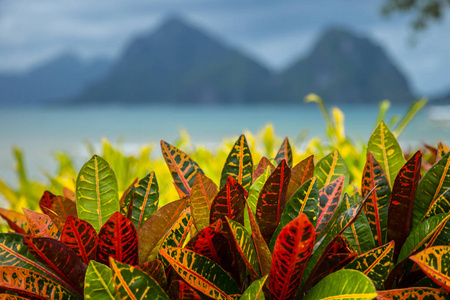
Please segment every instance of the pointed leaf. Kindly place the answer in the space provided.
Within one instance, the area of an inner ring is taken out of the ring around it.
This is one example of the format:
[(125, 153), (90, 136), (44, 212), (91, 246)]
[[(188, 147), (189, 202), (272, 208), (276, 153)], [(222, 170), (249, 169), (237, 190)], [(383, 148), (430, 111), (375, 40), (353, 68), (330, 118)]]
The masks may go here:
[(186, 282), (199, 291), (206, 295), (215, 299), (230, 299), (230, 294), (239, 294), (240, 292), (239, 288), (230, 276), (218, 265), (211, 260), (192, 251), (180, 248), (170, 248), (166, 249), (160, 250), (160, 254), (164, 256), (169, 262), (173, 268)]
[(211, 205), (210, 214), (210, 224), (212, 224), (216, 221), (220, 219), (224, 222), (226, 222), (226, 217), (236, 221), (242, 224), (244, 223), (244, 200), (243, 196), (238, 188), (238, 184), (234, 178), (230, 176), (225, 184), (217, 194), (213, 200)]
[(172, 202), (162, 207), (147, 219), (138, 231), (139, 249), (139, 263), (142, 264), (147, 261), (156, 258), (161, 244), (164, 238), (179, 216), (186, 207), (186, 198), (185, 198)]
[(450, 212), (450, 189), (447, 189), (444, 193), (435, 200), (430, 207), (427, 212), (423, 219), (426, 219), (435, 215)]
[(407, 162), (400, 170), (395, 180), (393, 187), (388, 211), (387, 234), (387, 240), (395, 240), (395, 256), (397, 256), (411, 229), (412, 217), (415, 196), (418, 184), (421, 176), (420, 174), (422, 155), (418, 150)]
[(0, 217), (6, 221), (11, 229), (18, 233), (23, 234), (27, 234), (29, 230), (29, 228), (28, 223), (25, 215), (19, 213), (12, 210), (8, 210), (3, 208), (0, 208)]
[(149, 174), (139, 181), (138, 185), (132, 188), (133, 198), (132, 205), (131, 220), (135, 228), (139, 229), (148, 217), (152, 215), (157, 209), (159, 201), (159, 192), (157, 180), (154, 172), (149, 173)]
[(290, 178), (290, 170), (284, 159), (267, 180), (259, 196), (256, 208), (256, 212), (255, 216), (262, 234), (266, 242), (269, 243), (273, 233), (278, 225), (280, 221), (283, 210), (286, 204), (286, 193)]
[(339, 204), (343, 189), (345, 177), (344, 176), (340, 176), (330, 183), (324, 187), (319, 190), (319, 211), (315, 228), (317, 236), (319, 236), (323, 230), (324, 230), (331, 220)]
[(450, 150), (450, 148), (445, 144), (443, 142), (439, 142), (438, 145), (438, 149), (439, 157), (442, 157), (446, 155)]
[(35, 238), (26, 236), (22, 239), (24, 244), (37, 260), (47, 266), (67, 282), (70, 283), (77, 292), (82, 293), (84, 284), (84, 278), (87, 268), (76, 255), (73, 251), (61, 242), (53, 239), (44, 237), (42, 238)]
[(239, 299), (240, 300), (263, 300), (265, 299), (263, 291), (263, 288), (268, 277), (267, 275), (265, 276), (252, 282), (252, 283), (246, 290)]
[(272, 236), (269, 247), (272, 251), (274, 247), (276, 239), (281, 231), (283, 227), (303, 213), (307, 216), (312, 225), (315, 226), (316, 225), (317, 217), (319, 210), (319, 198), (317, 185), (317, 181), (315, 177), (304, 183), (294, 194), (289, 200), (286, 205), (283, 211), (280, 222), (273, 235)]
[(315, 237), (314, 228), (305, 214), (301, 214), (282, 229), (278, 237), (274, 247), (272, 263), (269, 282), (269, 288), (273, 299), (289, 299), (294, 298), (300, 285), (302, 276), (306, 265), (312, 253), (314, 247)]
[(107, 162), (101, 157), (94, 155), (81, 169), (78, 175), (76, 186), (76, 199), (78, 217), (90, 223), (98, 233), (104, 223), (109, 219), (112, 214), (120, 209), (119, 204), (117, 180), (113, 171)]
[(254, 215), (256, 212), (256, 208), (259, 196), (264, 185), (270, 176), (272, 172), (270, 168), (268, 166), (265, 171), (257, 178), (255, 178), (255, 180), (250, 188), (249, 192), (249, 196), (247, 199), (247, 203), (250, 207)]
[(88, 264), (90, 260), (96, 259), (96, 253), (98, 241), (98, 237), (96, 232), (92, 225), (85, 221), (74, 217), (70, 215), (66, 220), (65, 224), (60, 240), (66, 245), (86, 264)]
[(167, 279), (166, 277), (164, 265), (161, 260), (158, 259), (154, 259), (145, 263), (141, 266), (141, 270), (151, 277), (152, 278), (165, 290), (167, 287)]
[(352, 270), (341, 270), (327, 276), (309, 291), (303, 299), (305, 300), (328, 299), (347, 299), (370, 300), (374, 299), (377, 295), (375, 287), (369, 278), (365, 275), (358, 271)]
[(376, 244), (380, 246), (384, 244), (386, 240), (389, 203), (391, 195), (390, 186), (383, 170), (371, 152), (367, 152), (367, 160), (364, 168), (361, 187), (362, 197), (366, 197), (373, 188), (375, 188), (375, 192), (371, 193), (369, 199), (366, 203), (364, 210), (366, 216), (369, 222)]
[(200, 173), (196, 176), (192, 189), (191, 194), (189, 201), (191, 212), (194, 222), (194, 224), (198, 231), (204, 228), (209, 225), (209, 219), (211, 203), (218, 192), (217, 186), (211, 179)]
[(314, 174), (318, 180), (318, 185), (319, 189), (320, 189), (328, 185), (339, 177), (344, 176), (344, 191), (349, 181), (349, 175), (346, 163), (345, 162), (337, 150), (335, 150), (328, 155), (322, 158), (317, 164), (314, 169)]
[(127, 264), (136, 265), (138, 264), (138, 243), (136, 230), (130, 220), (125, 217), (119, 212), (115, 212), (101, 228), (98, 237), (97, 261), (107, 264), (110, 256), (116, 260)]
[(76, 206), (75, 202), (65, 197), (61, 196), (56, 196), (46, 190), (40, 200), (40, 207), (43, 212), (47, 214), (47, 210), (51, 210), (59, 216), (64, 219), (70, 216), (77, 216)]
[(201, 299), (197, 292), (190, 286), (184, 282), (180, 280), (174, 280), (171, 284), (171, 285), (168, 292), (169, 292), (169, 296), (171, 299), (184, 300), (201, 300)]
[(142, 271), (132, 266), (125, 264), (119, 262), (110, 257), (110, 264), (113, 276), (114, 285), (118, 299), (133, 299), (131, 300), (144, 299), (158, 299), (169, 300), (167, 295), (157, 283), (155, 280)]
[(449, 292), (450, 290), (450, 246), (436, 246), (424, 250), (413, 256), (409, 258), (417, 263), (422, 270), (436, 283), (442, 287)]
[(228, 156), (222, 171), (220, 183), (220, 187), (223, 187), (226, 183), (229, 176), (232, 177), (248, 191), (252, 183), (253, 163), (251, 154), (248, 145), (247, 141), (244, 135), (241, 135), (235, 143)]
[(253, 281), (261, 277), (260, 268), (256, 252), (256, 250), (250, 235), (242, 225), (238, 223), (227, 218), (227, 221), (230, 227), (234, 241), (237, 246), (238, 251), (244, 261), (245, 264), (249, 271), (252, 281)]
[(44, 214), (39, 213), (23, 208), (24, 213), (27, 219), (29, 228), (30, 230), (30, 234), (35, 237), (48, 237), (58, 239), (60, 235), (59, 231), (57, 227), (50, 218), (50, 217)]
[(204, 173), (197, 163), (193, 160), (184, 152), (162, 140), (161, 141), (161, 150), (165, 161), (169, 169), (174, 181), (174, 183), (178, 189), (182, 192), (187, 195), (191, 195), (191, 190), (194, 183), (195, 178), (198, 173), (204, 174)]
[(293, 162), (292, 155), (292, 149), (288, 138), (286, 137), (283, 142), (279, 149), (275, 158), (275, 160), (279, 165), (283, 159), (286, 160), (287, 165), (291, 168), (292, 168), (292, 160)]
[(114, 300), (116, 299), (114, 286), (112, 274), (110, 268), (93, 260), (90, 261), (86, 272), (84, 290), (84, 294), (86, 299), (109, 299)]
[(374, 157), (380, 164), (386, 175), (386, 177), (390, 186), (394, 183), (394, 180), (397, 175), (399, 171), (405, 163), (405, 160), (403, 156), (403, 153), (394, 135), (390, 131), (386, 125), (383, 121), (381, 121), (370, 137), (368, 144), (367, 151), (372, 153)]
[(315, 156), (311, 155), (300, 162), (291, 169), (291, 177), (288, 188), (287, 195), (287, 199), (290, 199), (299, 187), (312, 178), (314, 174), (314, 157)]
[(360, 255), (354, 260), (344, 267), (346, 269), (351, 269), (360, 271), (369, 277), (378, 289), (381, 289), (385, 280), (389, 274), (390, 268), (393, 262), (394, 248), (394, 242), (387, 243), (387, 244), (369, 251)]
[(17, 292), (33, 298), (43, 299), (66, 300), (71, 300), (82, 299), (81, 297), (76, 295), (69, 289), (64, 287), (53, 280), (33, 271), (23, 268), (6, 266), (2, 266), (0, 269), (0, 287), (7, 290)]
[(450, 295), (445, 291), (433, 288), (419, 287), (412, 287), (414, 288), (397, 289), (391, 290), (377, 291), (378, 295), (376, 299), (379, 300), (389, 300), (393, 299), (412, 300), (425, 300), (429, 299), (438, 300), (443, 300), (447, 299)]
[(262, 157), (254, 171), (253, 176), (253, 183), (258, 178), (269, 168), (270, 172), (269, 174), (273, 172), (275, 169), (275, 168), (268, 158), (264, 157)]
[(425, 215), (433, 202), (447, 190), (450, 188), (450, 153), (448, 153), (438, 161), (434, 166), (429, 169), (420, 181), (418, 185), (414, 206), (412, 226), (413, 228), (417, 226)]

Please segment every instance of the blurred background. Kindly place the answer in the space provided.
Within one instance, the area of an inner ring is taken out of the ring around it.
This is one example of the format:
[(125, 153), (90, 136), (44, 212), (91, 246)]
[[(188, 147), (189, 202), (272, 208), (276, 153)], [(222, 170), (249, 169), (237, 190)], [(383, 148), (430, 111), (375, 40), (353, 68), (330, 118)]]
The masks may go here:
[(100, 148), (102, 137), (119, 145), (124, 152), (134, 153), (142, 144), (158, 143), (161, 138), (172, 143), (182, 138), (213, 149), (226, 137), (231, 138), (247, 131), (256, 133), (272, 123), (278, 137), (288, 136), (293, 144), (301, 146), (305, 139), (325, 136), (325, 124), (316, 105), (302, 102), (308, 93), (317, 93), (328, 106), (336, 105), (344, 112), (346, 134), (356, 140), (367, 141), (375, 125), (380, 101), (388, 98), (392, 105), (385, 119), (389, 120), (404, 113), (412, 102), (424, 96), (430, 101), (398, 139), (404, 147), (450, 141), (450, 20), (446, 19), (449, 1), (355, 0), (284, 1), (186, 0), (99, 0), (55, 1), (0, 0), (0, 177), (10, 183), (15, 181), (12, 147), (19, 147), (26, 155), (26, 161), (32, 176), (43, 176), (42, 170), (52, 172), (57, 165), (53, 157), (58, 150), (72, 156), (79, 167), (88, 157), (90, 148)]

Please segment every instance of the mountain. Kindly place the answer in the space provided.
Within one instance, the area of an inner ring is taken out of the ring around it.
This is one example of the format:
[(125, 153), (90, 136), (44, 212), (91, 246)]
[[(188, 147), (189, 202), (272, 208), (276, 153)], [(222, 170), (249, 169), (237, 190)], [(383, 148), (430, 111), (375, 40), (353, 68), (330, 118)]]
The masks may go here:
[(94, 82), (104, 76), (107, 72), (109, 67), (109, 62), (102, 60), (98, 60), (87, 63), (82, 62), (79, 58), (71, 54), (65, 54), (46, 62), (26, 72), (19, 74), (0, 73), (0, 104), (5, 105), (38, 105), (72, 97), (81, 92), (83, 88), (87, 85)]
[(248, 57), (216, 40), (207, 34), (178, 18), (171, 18), (155, 31), (141, 36), (132, 41), (105, 79), (90, 86), (80, 95), (71, 101), (75, 103), (203, 103), (211, 104), (227, 103), (240, 103), (258, 101), (261, 86), (270, 79), (272, 75), (267, 69)]
[(358, 36), (341, 29), (332, 29), (324, 32), (307, 57), (300, 60), (274, 78), (271, 84), (271, 94), (280, 101), (297, 102), (309, 93), (315, 93), (321, 96), (325, 101), (338, 103), (377, 102), (386, 98), (394, 102), (410, 102), (414, 98), (406, 79), (391, 61), (382, 48), (367, 38)]
[(436, 97), (430, 101), (430, 104), (437, 105), (450, 105), (450, 91), (446, 93), (442, 95), (441, 95), (438, 97)]

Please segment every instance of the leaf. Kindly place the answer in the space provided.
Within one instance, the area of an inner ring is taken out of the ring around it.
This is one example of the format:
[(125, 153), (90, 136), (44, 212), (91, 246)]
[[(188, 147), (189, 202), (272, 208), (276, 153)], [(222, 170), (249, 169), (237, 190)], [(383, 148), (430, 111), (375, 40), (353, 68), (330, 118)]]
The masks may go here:
[(64, 287), (51, 279), (33, 271), (18, 267), (2, 266), (0, 269), (0, 287), (7, 290), (17, 292), (24, 294), (28, 297), (43, 299), (66, 300), (74, 300), (81, 299), (81, 297), (76, 295), (69, 289)]
[(369, 277), (378, 289), (382, 289), (384, 281), (387, 277), (389, 273), (391, 266), (393, 262), (394, 248), (394, 241), (392, 241), (380, 247), (371, 250), (358, 256), (358, 257), (343, 268), (347, 269), (351, 269), (360, 271)]
[(270, 176), (272, 172), (270, 168), (271, 167), (267, 167), (265, 171), (258, 177), (255, 179), (249, 191), (249, 196), (246, 201), (249, 206), (254, 214), (256, 213), (256, 208), (258, 199), (262, 189), (263, 188), (265, 183), (268, 179)]
[(283, 159), (286, 160), (287, 165), (291, 168), (292, 168), (292, 160), (293, 162), (292, 155), (292, 149), (288, 138), (286, 137), (283, 142), (279, 149), (275, 158), (275, 160), (279, 165)]
[(242, 258), (247, 268), (248, 268), (251, 279), (253, 281), (261, 277), (261, 273), (255, 247), (251, 238), (251, 236), (242, 225), (238, 223), (227, 218), (227, 221), (230, 227), (232, 234), (234, 240), (237, 247), (238, 251)]
[(196, 229), (199, 231), (209, 225), (209, 219), (211, 203), (218, 192), (217, 186), (211, 179), (200, 173), (196, 177), (194, 183), (192, 187), (191, 195), (189, 199), (189, 204)]
[(286, 205), (283, 211), (280, 222), (272, 236), (269, 247), (272, 251), (274, 247), (276, 239), (281, 231), (283, 227), (303, 213), (307, 216), (312, 225), (315, 226), (317, 220), (317, 216), (319, 209), (319, 198), (316, 177), (313, 177), (302, 185), (289, 200)]
[(207, 296), (217, 299), (231, 299), (228, 295), (241, 293), (240, 292), (239, 288), (230, 276), (221, 267), (211, 260), (192, 251), (181, 248), (170, 248), (160, 250), (160, 254), (166, 258), (174, 270), (190, 285)]
[(294, 298), (300, 285), (302, 276), (307, 263), (313, 251), (315, 240), (315, 235), (314, 228), (305, 214), (301, 214), (282, 229), (278, 237), (274, 248), (269, 283), (269, 288), (273, 299), (289, 299)]
[(362, 197), (366, 197), (371, 190), (375, 188), (375, 191), (371, 193), (364, 207), (364, 211), (370, 225), (376, 245), (381, 246), (386, 242), (389, 203), (391, 195), (390, 187), (386, 176), (378, 162), (371, 152), (367, 152), (367, 160), (364, 169), (362, 178), (361, 189)]
[(90, 260), (96, 259), (96, 253), (98, 241), (98, 237), (96, 232), (92, 225), (85, 221), (74, 217), (70, 215), (66, 220), (62, 234), (60, 240), (67, 246), (86, 264), (88, 264)]
[(157, 210), (159, 202), (159, 192), (157, 180), (154, 172), (149, 173), (149, 174), (139, 181), (138, 185), (133, 187), (131, 191), (133, 194), (132, 208), (131, 215), (131, 220), (135, 228), (139, 229), (148, 217), (152, 215)]
[(377, 295), (375, 288), (370, 279), (359, 271), (351, 270), (340, 270), (329, 275), (322, 280), (308, 292), (303, 299), (305, 300), (328, 299), (347, 299), (370, 300), (374, 299)]
[(438, 149), (439, 157), (442, 157), (450, 151), (450, 148), (442, 142), (439, 142), (438, 145)]
[(190, 286), (184, 282), (180, 280), (173, 280), (169, 289), (169, 296), (171, 299), (186, 300), (201, 300), (201, 299), (197, 292)]
[(23, 297), (7, 294), (0, 294), (0, 300), (26, 300), (28, 299)]
[(4, 219), (8, 224), (11, 229), (18, 233), (22, 234), (26, 234), (29, 230), (29, 228), (27, 220), (25, 215), (19, 213), (12, 210), (8, 210), (3, 208), (0, 208), (0, 217)]
[(76, 201), (78, 217), (90, 223), (98, 233), (102, 226), (110, 217), (114, 212), (119, 211), (118, 187), (116, 178), (113, 171), (107, 162), (99, 156), (94, 155), (81, 169), (78, 175), (76, 186)]
[(448, 189), (450, 188), (450, 153), (448, 153), (438, 161), (435, 165), (430, 168), (419, 182), (416, 194), (414, 205), (412, 225), (413, 228), (417, 226), (425, 215), (433, 202)]
[(344, 176), (344, 191), (349, 181), (349, 175), (347, 167), (345, 162), (337, 150), (335, 150), (329, 154), (321, 159), (317, 164), (314, 169), (314, 174), (318, 180), (318, 185), (319, 189), (320, 189), (334, 181), (341, 176)]
[(164, 265), (161, 260), (157, 259), (155, 259), (145, 263), (140, 267), (143, 272), (144, 272), (152, 278), (165, 290), (167, 287), (167, 280), (165, 272)]
[(407, 126), (414, 118), (418, 112), (420, 112), (426, 104), (428, 102), (426, 98), (421, 98), (416, 101), (412, 103), (407, 112), (399, 122), (394, 131), (394, 136), (399, 136)]
[(131, 195), (132, 195), (131, 191), (134, 187), (139, 181), (140, 180), (136, 177), (133, 182), (129, 185), (120, 198), (119, 202), (120, 210), (121, 211), (123, 215), (128, 215), (130, 209), (131, 203)]
[(54, 281), (59, 282), (69, 288), (70, 288), (69, 284), (64, 282), (45, 267), (40, 263), (36, 261), (36, 258), (29, 252), (28, 248), (24, 245), (23, 240), (23, 236), (19, 234), (9, 233), (0, 233), (0, 266), (5, 266), (20, 267), (35, 272), (39, 273), (44, 276)]
[(417, 187), (421, 176), (420, 173), (422, 154), (418, 150), (406, 163), (399, 172), (395, 180), (393, 187), (388, 211), (387, 228), (387, 240), (395, 240), (395, 256), (397, 257), (400, 250), (411, 230), (412, 215)]
[(226, 183), (229, 176), (232, 177), (248, 191), (252, 183), (253, 163), (252, 158), (245, 135), (241, 135), (235, 143), (229, 154), (227, 158), (221, 174), (220, 187), (223, 187)]
[(316, 235), (319, 236), (329, 223), (334, 215), (340, 201), (344, 184), (345, 178), (344, 176), (340, 176), (330, 183), (325, 186), (319, 190), (319, 210), (317, 220), (315, 227)]
[(275, 168), (268, 158), (264, 157), (262, 157), (254, 171), (253, 176), (253, 183), (254, 183), (256, 179), (260, 177), (267, 169), (269, 166), (270, 173), (269, 171), (269, 176), (275, 169)]
[(137, 233), (135, 228), (130, 220), (122, 215), (120, 212), (115, 212), (101, 228), (98, 236), (97, 261), (107, 264), (109, 260), (109, 257), (113, 257), (117, 261), (127, 264), (136, 265), (138, 264), (138, 244)]
[(54, 271), (60, 277), (72, 286), (78, 293), (83, 294), (84, 278), (86, 271), (86, 267), (76, 255), (73, 251), (61, 242), (47, 237), (36, 238), (24, 236), (23, 242), (33, 256), (39, 261)]
[(212, 224), (219, 219), (226, 223), (226, 217), (236, 221), (242, 224), (244, 223), (244, 210), (245, 200), (243, 196), (238, 188), (238, 183), (234, 178), (230, 176), (225, 184), (217, 194), (211, 203), (209, 224)]
[(263, 288), (268, 277), (267, 275), (265, 276), (252, 282), (252, 283), (245, 291), (239, 299), (240, 300), (263, 300), (265, 299), (263, 291)]
[(255, 216), (262, 234), (266, 243), (269, 243), (272, 235), (280, 221), (282, 213), (286, 203), (286, 193), (290, 178), (290, 170), (284, 159), (266, 181), (263, 188), (260, 193), (256, 207), (256, 212)]
[(114, 285), (118, 299), (130, 299), (135, 300), (140, 299), (158, 299), (169, 300), (167, 295), (158, 284), (155, 280), (142, 271), (132, 266), (125, 264), (119, 262), (110, 257), (110, 264), (113, 276)]
[(138, 231), (139, 249), (139, 263), (142, 264), (147, 261), (156, 258), (161, 244), (167, 233), (176, 221), (186, 206), (186, 198), (184, 198), (165, 205), (147, 219)]
[(446, 213), (450, 211), (450, 189), (447, 189), (444, 193), (437, 198), (431, 205), (421, 222), (425, 219), (434, 216), (438, 214)]
[(311, 155), (300, 162), (291, 169), (291, 176), (288, 188), (287, 195), (287, 199), (290, 199), (292, 195), (296, 192), (297, 189), (307, 181), (313, 177), (314, 173), (314, 157), (315, 156)]
[(86, 272), (84, 290), (84, 294), (86, 299), (109, 299), (116, 300), (112, 273), (111, 272), (110, 268), (104, 265), (93, 260), (90, 261)]
[(370, 137), (368, 144), (367, 151), (372, 153), (374, 157), (380, 164), (386, 175), (386, 177), (390, 186), (393, 184), (394, 180), (397, 175), (399, 171), (405, 163), (405, 160), (403, 156), (403, 153), (394, 135), (390, 131), (384, 122), (385, 121), (381, 121)]
[(175, 186), (185, 194), (190, 196), (192, 187), (194, 183), (195, 178), (198, 173), (204, 174), (204, 173), (197, 163), (193, 160), (185, 153), (174, 146), (171, 145), (163, 140), (161, 140), (161, 150), (165, 161), (169, 169), (174, 181)]
[(56, 225), (52, 221), (49, 216), (39, 213), (23, 208), (24, 213), (27, 219), (30, 232), (31, 235), (35, 237), (48, 237), (52, 238), (57, 239), (59, 238), (60, 234)]
[(443, 300), (447, 299), (450, 295), (446, 292), (438, 289), (433, 288), (421, 287), (412, 287), (414, 288), (397, 289), (391, 290), (377, 291), (378, 295), (376, 299), (379, 300), (389, 300), (393, 299), (412, 300), (424, 300), (428, 299), (439, 300)]
[(46, 190), (40, 200), (39, 204), (41, 209), (46, 214), (48, 210), (52, 210), (54, 212), (59, 216), (64, 219), (70, 216), (77, 216), (76, 206), (75, 202), (65, 197), (61, 196), (56, 196)]
[(450, 270), (449, 266), (450, 262), (450, 246), (435, 246), (424, 250), (415, 255), (410, 257), (424, 272), (429, 277), (436, 283), (442, 287), (448, 292), (450, 291)]

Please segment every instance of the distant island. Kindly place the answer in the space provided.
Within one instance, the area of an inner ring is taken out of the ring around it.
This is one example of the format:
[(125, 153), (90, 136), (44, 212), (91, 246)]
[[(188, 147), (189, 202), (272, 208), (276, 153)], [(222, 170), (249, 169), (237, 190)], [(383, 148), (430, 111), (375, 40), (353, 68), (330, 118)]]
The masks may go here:
[(323, 32), (309, 54), (277, 74), (247, 55), (225, 44), (221, 40), (179, 18), (170, 18), (154, 31), (140, 35), (131, 41), (116, 61), (101, 60), (85, 63), (73, 55), (66, 54), (23, 74), (0, 74), (0, 105), (42, 105), (51, 103), (61, 105), (112, 104), (120, 105), (137, 104), (204, 104), (299, 103), (305, 95), (312, 92), (318, 94), (330, 103), (373, 103), (388, 98), (394, 103), (408, 103), (415, 99), (406, 78), (389, 58), (381, 47), (369, 39), (343, 29), (330, 29)]

